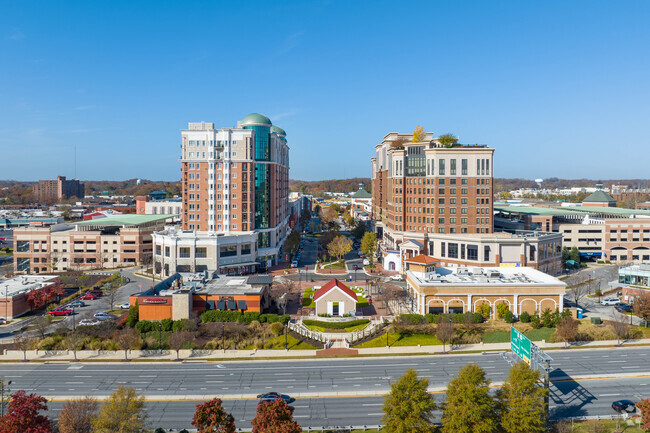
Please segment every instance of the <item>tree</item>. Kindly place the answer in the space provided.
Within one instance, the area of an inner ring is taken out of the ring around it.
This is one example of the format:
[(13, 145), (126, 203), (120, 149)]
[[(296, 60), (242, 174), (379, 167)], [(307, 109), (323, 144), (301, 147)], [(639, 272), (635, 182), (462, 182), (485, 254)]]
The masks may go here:
[(11, 401), (8, 406), (8, 413), (0, 419), (0, 433), (52, 433), (52, 428), (51, 423), (48, 417), (38, 414), (42, 411), (47, 411), (47, 399), (41, 396), (33, 394), (26, 394), (24, 390), (20, 390), (11, 395)]
[(343, 235), (339, 235), (330, 242), (327, 246), (328, 253), (332, 256), (336, 256), (339, 262), (343, 256), (352, 250), (352, 241), (348, 239)]
[(287, 237), (283, 246), (283, 250), (286, 255), (293, 255), (296, 251), (300, 245), (301, 237), (299, 231), (293, 230)]
[(646, 399), (639, 401), (636, 405), (637, 408), (640, 409), (642, 418), (641, 423), (641, 428), (645, 429), (646, 431), (650, 430), (650, 399)]
[(92, 433), (92, 426), (91, 422), (96, 413), (98, 408), (98, 404), (96, 400), (90, 397), (85, 397), (77, 400), (68, 401), (64, 404), (63, 408), (58, 417), (58, 427), (60, 433)]
[(538, 370), (532, 370), (523, 362), (517, 362), (510, 370), (509, 375), (501, 389), (497, 391), (497, 398), (499, 405), (502, 430), (506, 433), (519, 433), (523, 431), (527, 433), (541, 433), (546, 431), (547, 421), (546, 398), (548, 390), (538, 385), (540, 374)]
[(84, 338), (85, 337), (78, 332), (72, 332), (67, 335), (66, 340), (66, 345), (67, 349), (73, 351), (74, 360), (77, 361), (77, 352), (80, 348), (81, 343)]
[(485, 372), (477, 364), (466, 364), (449, 383), (447, 387), (446, 400), (443, 406), (442, 425), (442, 433), (492, 433), (498, 431), (498, 421), (495, 401), (489, 393), (489, 387), (490, 381), (486, 379)]
[(273, 401), (258, 404), (256, 416), (251, 423), (252, 427), (252, 433), (302, 433), (302, 428), (293, 418), (293, 412), (294, 408), (289, 406), (283, 399), (279, 398)]
[(129, 327), (133, 328), (139, 320), (139, 307), (136, 302), (136, 305), (130, 306), (127, 318), (125, 324)]
[(385, 396), (383, 409), (384, 413), (382, 420), (387, 431), (394, 433), (418, 433), (431, 431), (433, 412), (438, 408), (432, 395), (428, 393), (429, 380), (425, 378), (418, 379), (415, 369), (408, 369), (396, 382), (392, 384), (390, 393)]
[(31, 347), (33, 343), (33, 339), (28, 337), (23, 334), (20, 334), (14, 338), (14, 343), (19, 350), (23, 351), (23, 361), (25, 362), (27, 361), (26, 356), (26, 351)]
[(146, 431), (146, 424), (147, 416), (144, 404), (144, 396), (138, 394), (134, 388), (128, 388), (120, 385), (100, 407), (98, 415), (92, 419), (92, 429), (93, 433), (141, 433)]
[(413, 140), (412, 138), (413, 143), (418, 143), (423, 141), (424, 139), (424, 131), (422, 126), (418, 125), (413, 132)]
[(42, 315), (44, 316), (39, 316), (34, 322), (34, 326), (39, 335), (41, 339), (44, 339), (46, 335), (47, 329), (51, 323), (51, 321), (50, 316), (46, 315)]
[(376, 233), (372, 232), (366, 232), (363, 236), (361, 243), (361, 251), (368, 259), (371, 265), (374, 263), (375, 254), (377, 249), (377, 238)]
[(646, 328), (650, 317), (650, 293), (644, 292), (640, 296), (636, 297), (633, 308), (635, 314), (641, 317), (644, 321)]
[(131, 328), (127, 328), (117, 332), (114, 339), (119, 347), (124, 351), (125, 357), (125, 361), (128, 361), (128, 349), (139, 349), (141, 346), (141, 338), (137, 330)]
[(354, 218), (348, 210), (346, 210), (343, 214), (343, 219), (348, 226), (352, 226), (354, 224), (355, 220)]
[(321, 209), (320, 215), (321, 219), (322, 222), (329, 225), (331, 223), (335, 220), (338, 215), (338, 214), (331, 206), (325, 209)]
[(613, 331), (617, 338), (617, 344), (620, 345), (622, 340), (628, 337), (630, 329), (630, 326), (625, 316), (617, 314), (611, 322), (611, 327)]
[(556, 332), (560, 339), (565, 342), (565, 347), (568, 347), (568, 342), (574, 339), (577, 333), (579, 322), (572, 317), (564, 317), (557, 323), (556, 328)]
[(445, 147), (451, 147), (457, 143), (458, 141), (458, 137), (454, 136), (453, 134), (447, 133), (439, 136), (438, 139), (439, 143)]
[(179, 352), (187, 343), (192, 341), (192, 334), (187, 331), (173, 331), (169, 336), (169, 345), (176, 353), (176, 359), (179, 360)]
[(573, 260), (577, 266), (580, 265), (580, 256), (578, 248), (574, 246), (575, 247), (572, 247), (569, 254), (570, 260)]
[(355, 224), (354, 228), (351, 230), (351, 234), (354, 238), (359, 239), (363, 237), (366, 232), (366, 224), (362, 221), (358, 220)]
[(215, 398), (196, 406), (196, 410), (191, 424), (196, 427), (199, 433), (234, 433), (236, 430), (233, 416), (225, 411), (222, 406), (222, 400)]
[(451, 340), (454, 336), (454, 332), (452, 324), (450, 320), (441, 320), (439, 324), (436, 327), (436, 336), (443, 344), (443, 353), (446, 352), (445, 348), (445, 344)]

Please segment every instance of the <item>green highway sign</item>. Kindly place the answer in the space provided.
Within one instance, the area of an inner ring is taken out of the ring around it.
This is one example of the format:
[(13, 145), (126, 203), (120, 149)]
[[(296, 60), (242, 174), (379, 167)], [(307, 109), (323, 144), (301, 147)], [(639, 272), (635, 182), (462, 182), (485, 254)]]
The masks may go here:
[(530, 365), (531, 355), (531, 341), (522, 333), (513, 327), (511, 325), (511, 351), (521, 359), (529, 365)]

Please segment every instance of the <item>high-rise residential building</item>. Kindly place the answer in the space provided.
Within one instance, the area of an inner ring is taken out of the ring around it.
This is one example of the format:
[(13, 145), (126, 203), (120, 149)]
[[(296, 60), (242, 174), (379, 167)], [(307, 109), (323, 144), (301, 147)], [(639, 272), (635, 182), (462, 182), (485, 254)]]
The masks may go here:
[(181, 132), (182, 210), (182, 231), (171, 228), (154, 235), (154, 242), (161, 252), (156, 261), (157, 273), (166, 276), (179, 272), (214, 270), (226, 273), (249, 273), (277, 263), (281, 246), (288, 233), (289, 205), (289, 150), (284, 129), (272, 125), (270, 118), (254, 112), (238, 122), (237, 127), (216, 129), (213, 122), (189, 123), (189, 127)]
[(72, 197), (76, 197), (82, 199), (85, 195), (85, 186), (76, 179), (71, 180), (67, 180), (65, 176), (58, 176), (56, 180), (39, 180), (39, 182), (33, 186), (33, 191), (36, 201), (42, 202), (49, 201), (57, 201), (63, 199), (67, 199)]
[(533, 236), (521, 234), (494, 233), (493, 210), (493, 149), (483, 145), (463, 145), (434, 138), (432, 133), (425, 132), (414, 142), (412, 134), (388, 133), (376, 148), (376, 155), (372, 159), (372, 212), (376, 224), (383, 264), (386, 269), (404, 271), (405, 260), (421, 254), (431, 256), (447, 266), (481, 265), (496, 266), (529, 266), (554, 274), (560, 271), (561, 237), (554, 234)]

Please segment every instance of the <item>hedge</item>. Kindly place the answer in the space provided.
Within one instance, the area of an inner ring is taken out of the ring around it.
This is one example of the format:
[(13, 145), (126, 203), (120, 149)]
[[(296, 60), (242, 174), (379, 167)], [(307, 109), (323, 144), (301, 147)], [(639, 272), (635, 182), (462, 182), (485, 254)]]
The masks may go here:
[(370, 323), (369, 319), (359, 319), (351, 321), (343, 322), (329, 322), (313, 320), (303, 320), (303, 324), (307, 326), (315, 326), (324, 328), (329, 329), (344, 329), (349, 327), (353, 327), (361, 325)]
[(276, 314), (262, 314), (255, 312), (249, 312), (243, 313), (239, 311), (208, 310), (201, 314), (201, 320), (203, 323), (212, 322), (234, 322), (250, 324), (252, 321), (256, 320), (262, 323), (269, 323), (280, 322), (284, 324), (288, 323), (290, 320), (290, 315), (285, 315), (279, 316)]

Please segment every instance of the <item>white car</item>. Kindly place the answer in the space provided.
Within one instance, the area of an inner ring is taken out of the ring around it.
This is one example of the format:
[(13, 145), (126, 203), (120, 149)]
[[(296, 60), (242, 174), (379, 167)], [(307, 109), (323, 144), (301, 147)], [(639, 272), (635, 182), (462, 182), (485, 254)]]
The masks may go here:
[(80, 326), (92, 326), (97, 325), (101, 323), (99, 320), (87, 319), (83, 319), (77, 324)]
[(403, 281), (403, 279), (402, 275), (398, 274), (397, 274), (390, 276), (389, 279), (397, 281)]
[(621, 300), (617, 297), (608, 297), (601, 300), (601, 304), (611, 306), (621, 302)]
[(115, 318), (116, 317), (106, 312), (99, 312), (94, 314), (94, 318), (100, 320), (107, 320)]
[(125, 303), (118, 305), (115, 306), (116, 309), (128, 309), (130, 308), (130, 304), (128, 303), (129, 302)]

